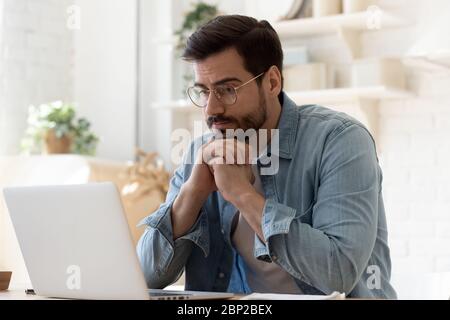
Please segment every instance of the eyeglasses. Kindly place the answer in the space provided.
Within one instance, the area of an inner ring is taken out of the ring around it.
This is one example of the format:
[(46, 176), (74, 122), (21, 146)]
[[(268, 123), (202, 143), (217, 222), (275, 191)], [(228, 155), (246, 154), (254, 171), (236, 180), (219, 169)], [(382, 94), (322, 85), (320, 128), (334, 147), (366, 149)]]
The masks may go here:
[(246, 85), (250, 83), (263, 75), (265, 72), (260, 74), (241, 85), (237, 87), (233, 87), (232, 85), (225, 84), (216, 86), (214, 89), (206, 89), (202, 87), (198, 86), (192, 86), (187, 89), (187, 93), (190, 99), (194, 105), (201, 108), (205, 108), (207, 105), (209, 97), (211, 91), (213, 92), (218, 101), (227, 106), (235, 104), (237, 100), (237, 91)]

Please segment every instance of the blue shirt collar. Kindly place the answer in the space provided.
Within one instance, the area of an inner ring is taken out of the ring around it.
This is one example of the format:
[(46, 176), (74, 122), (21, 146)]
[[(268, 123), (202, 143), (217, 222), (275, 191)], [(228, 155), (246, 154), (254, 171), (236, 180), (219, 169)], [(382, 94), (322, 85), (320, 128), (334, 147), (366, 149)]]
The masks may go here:
[(282, 106), (281, 113), (278, 126), (279, 132), (279, 156), (286, 159), (292, 159), (292, 156), (295, 144), (299, 119), (299, 114), (296, 110), (298, 107), (295, 102), (290, 99), (286, 94), (287, 93), (282, 92)]

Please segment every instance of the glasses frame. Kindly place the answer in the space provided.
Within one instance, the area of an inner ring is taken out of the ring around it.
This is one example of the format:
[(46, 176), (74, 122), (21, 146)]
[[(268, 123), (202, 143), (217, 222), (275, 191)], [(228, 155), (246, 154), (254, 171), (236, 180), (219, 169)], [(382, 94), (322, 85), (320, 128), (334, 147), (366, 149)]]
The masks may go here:
[[(237, 102), (238, 96), (238, 90), (247, 85), (253, 81), (257, 79), (266, 73), (267, 72), (263, 72), (258, 75), (254, 77), (246, 82), (242, 84), (237, 87), (233, 87), (232, 85), (229, 85), (225, 84), (220, 86), (228, 86), (234, 89), (235, 93), (235, 97), (234, 102), (230, 103), (224, 103), (219, 96), (217, 92), (217, 88), (212, 89), (208, 89), (204, 90), (207, 91), (210, 95), (211, 91), (212, 91), (217, 100), (223, 104), (227, 106), (229, 106), (233, 105)], [(208, 100), (207, 100), (205, 105), (202, 106), (197, 104), (192, 98), (189, 91), (197, 87), (195, 86), (190, 86), (186, 91), (188, 96), (191, 101), (195, 106), (203, 109), (206, 108)], [(208, 98), (209, 100), (209, 95)]]

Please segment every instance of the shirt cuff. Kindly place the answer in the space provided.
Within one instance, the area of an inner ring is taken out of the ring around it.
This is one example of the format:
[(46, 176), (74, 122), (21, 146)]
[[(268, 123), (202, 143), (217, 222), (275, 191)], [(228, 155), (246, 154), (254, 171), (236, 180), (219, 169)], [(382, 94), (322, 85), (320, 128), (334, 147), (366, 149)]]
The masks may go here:
[(183, 236), (175, 240), (175, 244), (178, 245), (179, 242), (187, 240), (191, 241), (199, 247), (203, 251), (205, 258), (209, 255), (209, 247), (210, 249), (209, 240), (209, 228), (208, 221), (207, 212), (202, 208), (199, 214), (199, 216), (196, 222), (188, 232)]
[(173, 241), (173, 233), (171, 215), (171, 209), (175, 200), (175, 199), (163, 205), (154, 213), (143, 219), (138, 225), (139, 226), (146, 225), (156, 229), (167, 239), (173, 249), (174, 248), (180, 246), (183, 241), (187, 240), (191, 241), (201, 249), (206, 257), (209, 255), (209, 228), (207, 216), (207, 212), (202, 208), (199, 214), (197, 221), (185, 235)]
[(277, 202), (271, 199), (267, 199), (265, 204), (262, 217), (261, 226), (264, 238), (266, 239), (266, 243), (262, 242), (255, 234), (254, 255), (257, 259), (268, 262), (272, 262), (272, 253), (269, 248), (270, 242), (270, 238), (276, 235), (283, 234), (287, 234), (293, 219), (295, 218), (296, 210), (292, 208)]

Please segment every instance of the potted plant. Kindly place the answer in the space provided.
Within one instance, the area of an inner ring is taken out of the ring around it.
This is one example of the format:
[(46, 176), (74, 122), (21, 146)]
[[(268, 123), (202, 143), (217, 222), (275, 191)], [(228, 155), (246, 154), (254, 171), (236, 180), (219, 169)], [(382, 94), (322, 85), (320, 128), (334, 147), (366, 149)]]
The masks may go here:
[(59, 101), (41, 105), (38, 107), (30, 106), (28, 118), (28, 127), (24, 138), (21, 145), (23, 151), (30, 153), (44, 152), (48, 154), (67, 153), (72, 153), (86, 155), (95, 155), (96, 148), (98, 141), (98, 137), (90, 131), (90, 123), (87, 119), (83, 118), (76, 119), (76, 114), (74, 106)]
[(0, 271), (0, 291), (8, 290), (11, 278), (12, 272), (10, 271)]
[[(180, 54), (184, 47), (189, 36), (205, 23), (216, 17), (219, 13), (217, 6), (207, 4), (203, 2), (199, 2), (192, 5), (192, 10), (191, 10), (185, 14), (183, 22), (181, 28), (174, 32), (177, 39), (176, 46), (176, 51)], [(183, 77), (184, 83), (186, 84), (192, 81), (193, 78), (191, 72), (185, 71)]]
[(198, 3), (194, 4), (192, 10), (186, 13), (181, 28), (176, 31), (175, 34), (178, 38), (177, 45), (177, 49), (180, 50), (184, 48), (186, 41), (190, 35), (194, 32), (201, 26), (210, 20), (217, 16), (218, 12), (217, 6), (207, 4), (203, 2)]

